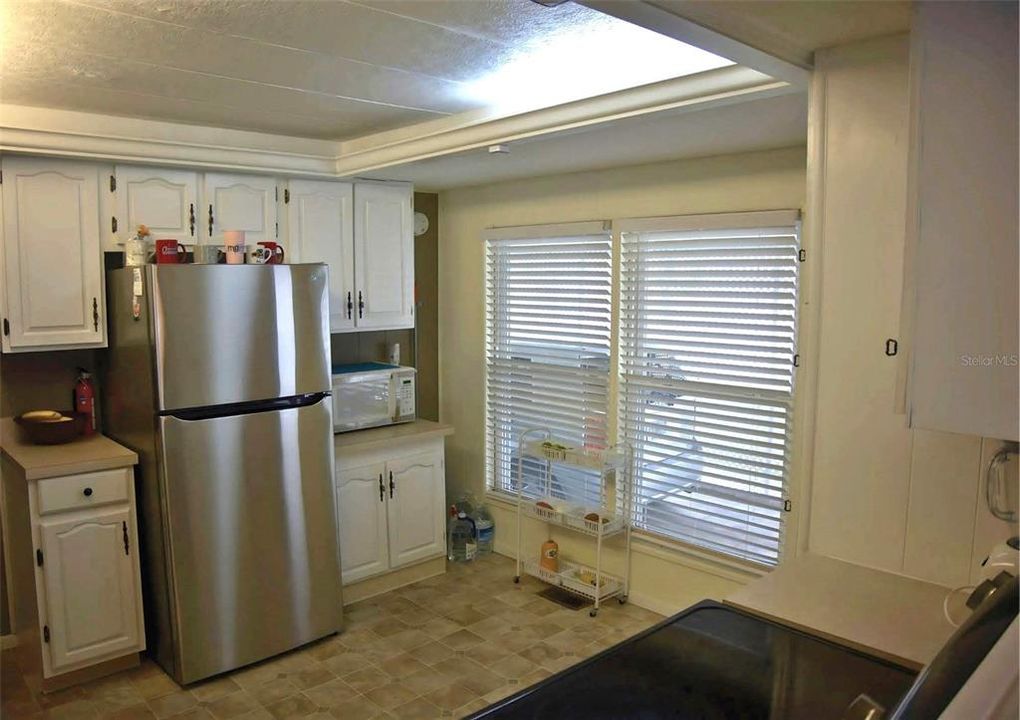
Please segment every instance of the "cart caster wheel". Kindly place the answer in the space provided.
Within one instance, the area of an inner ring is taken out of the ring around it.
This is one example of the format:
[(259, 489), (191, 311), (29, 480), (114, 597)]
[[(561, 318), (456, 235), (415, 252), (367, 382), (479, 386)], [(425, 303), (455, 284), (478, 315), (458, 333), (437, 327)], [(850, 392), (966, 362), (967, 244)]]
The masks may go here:
[(519, 584), (520, 580), (520, 576), (515, 576), (513, 580), (515, 584)]
[(625, 605), (628, 599), (626, 596), (623, 596), (617, 599), (620, 605)]
[(589, 613), (590, 617), (596, 617), (598, 613), (599, 612), (595, 609), (592, 609)]

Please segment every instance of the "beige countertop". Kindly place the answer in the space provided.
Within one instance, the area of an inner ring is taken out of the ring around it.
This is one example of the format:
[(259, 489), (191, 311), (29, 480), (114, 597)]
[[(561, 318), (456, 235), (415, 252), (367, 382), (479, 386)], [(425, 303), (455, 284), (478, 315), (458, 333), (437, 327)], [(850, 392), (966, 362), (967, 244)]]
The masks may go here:
[(929, 663), (954, 631), (943, 615), (943, 601), (949, 589), (938, 585), (821, 556), (807, 555), (792, 560), (729, 596), (725, 602), (778, 622), (916, 669)]
[(10, 418), (1, 418), (0, 423), (0, 451), (23, 470), (26, 480), (35, 480), (66, 475), (104, 470), (135, 465), (138, 461), (137, 454), (104, 436), (97, 434), (87, 438), (83, 437), (62, 445), (36, 445), (29, 442), (18, 425)]
[(389, 445), (401, 441), (426, 439), (430, 437), (443, 437), (454, 433), (454, 428), (448, 425), (426, 420), (417, 420), (412, 422), (354, 431), (334, 435), (334, 447), (337, 451), (354, 449), (361, 450)]

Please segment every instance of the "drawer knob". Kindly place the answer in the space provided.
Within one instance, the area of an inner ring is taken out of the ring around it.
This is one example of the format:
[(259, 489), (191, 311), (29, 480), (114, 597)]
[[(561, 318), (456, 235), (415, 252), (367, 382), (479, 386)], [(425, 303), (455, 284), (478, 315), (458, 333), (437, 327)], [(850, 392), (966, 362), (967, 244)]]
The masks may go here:
[(85, 497), (89, 497), (93, 494), (93, 490), (91, 487), (88, 487), (84, 488), (83, 493)]

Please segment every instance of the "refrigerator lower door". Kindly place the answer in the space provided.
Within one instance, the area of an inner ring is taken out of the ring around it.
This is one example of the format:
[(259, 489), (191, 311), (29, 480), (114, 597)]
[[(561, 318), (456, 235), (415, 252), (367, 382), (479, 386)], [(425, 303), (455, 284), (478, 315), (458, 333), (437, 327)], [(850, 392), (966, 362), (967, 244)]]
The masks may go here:
[(340, 630), (342, 612), (333, 481), (333, 441), (329, 395), (312, 404), (293, 408), (195, 420), (160, 416), (164, 516), (167, 520), (175, 613), (175, 676), (179, 682), (188, 683), (269, 657)]

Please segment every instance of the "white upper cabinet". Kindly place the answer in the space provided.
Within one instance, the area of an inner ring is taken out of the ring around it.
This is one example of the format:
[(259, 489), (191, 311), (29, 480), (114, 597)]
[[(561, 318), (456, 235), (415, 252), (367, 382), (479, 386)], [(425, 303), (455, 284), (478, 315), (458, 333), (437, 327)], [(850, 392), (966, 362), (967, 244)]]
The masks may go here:
[(376, 463), (370, 465), (341, 470), (337, 474), (337, 512), (341, 561), (342, 581), (346, 584), (385, 572), (388, 567), (388, 544), (386, 498), (384, 485), (385, 463)]
[(106, 342), (99, 208), (99, 166), (89, 163), (21, 157), (4, 157), (2, 161), (3, 182), (2, 186), (3, 202), (2, 273), (4, 279), (2, 347), (6, 351), (20, 351), (104, 346)]
[(388, 503), (389, 545), (390, 567), (394, 568), (441, 554), (445, 547), (445, 488), (443, 462), (443, 452), (439, 450), (393, 460), (387, 463), (387, 484), (391, 497)]
[(199, 217), (201, 243), (222, 245), (224, 230), (243, 230), (249, 246), (261, 241), (275, 240), (277, 236), (277, 187), (275, 178), (262, 176), (207, 173), (203, 176), (203, 193), (201, 210)]
[(913, 247), (914, 306), (909, 402), (911, 426), (1009, 440), (1020, 438), (1017, 413), (1018, 377), (1018, 144), (1017, 5), (1013, 3), (953, 3), (923, 2), (917, 3), (912, 30), (913, 129), (912, 206), (907, 223)]
[(355, 325), (353, 186), (349, 183), (319, 181), (291, 180), (288, 186), (286, 197), (288, 238), (285, 248), (287, 262), (323, 262), (329, 264), (330, 331), (335, 332), (353, 329)]
[(117, 240), (122, 243), (128, 238), (133, 236), (138, 225), (143, 224), (149, 227), (154, 239), (174, 239), (183, 244), (190, 245), (197, 242), (200, 209), (198, 203), (198, 172), (151, 167), (117, 166), (114, 171), (115, 185), (115, 215), (117, 227)]
[(51, 668), (55, 671), (139, 649), (141, 645), (137, 579), (138, 571), (131, 549), (134, 545), (134, 524), (130, 508), (126, 506), (86, 516), (59, 517), (53, 521), (43, 521), (40, 528), (41, 548), (45, 561), (42, 568), (45, 581)]
[(365, 329), (414, 327), (414, 264), (412, 190), (411, 185), (357, 183), (354, 189), (354, 204), (355, 284), (357, 295), (355, 299), (355, 313), (358, 327)]

